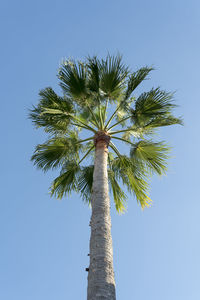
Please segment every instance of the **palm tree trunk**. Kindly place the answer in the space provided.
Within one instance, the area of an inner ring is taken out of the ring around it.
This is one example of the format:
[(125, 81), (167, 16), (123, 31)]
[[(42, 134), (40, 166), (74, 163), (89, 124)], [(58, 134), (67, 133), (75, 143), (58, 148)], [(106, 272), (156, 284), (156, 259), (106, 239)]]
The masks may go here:
[(99, 140), (96, 145), (95, 162), (93, 178), (92, 201), (92, 213), (90, 225), (91, 225), (90, 252), (90, 263), (88, 277), (88, 291), (87, 300), (116, 300), (114, 275), (113, 266), (113, 252), (111, 232), (111, 228), (110, 205), (108, 185), (107, 162), (108, 153), (107, 144), (105, 140)]

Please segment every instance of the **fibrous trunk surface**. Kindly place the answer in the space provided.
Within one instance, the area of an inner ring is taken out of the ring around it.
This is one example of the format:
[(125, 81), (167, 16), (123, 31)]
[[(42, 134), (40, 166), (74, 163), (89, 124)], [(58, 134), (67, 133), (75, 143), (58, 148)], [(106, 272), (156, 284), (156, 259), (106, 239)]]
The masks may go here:
[(92, 213), (90, 225), (91, 225), (90, 252), (90, 263), (88, 277), (88, 291), (87, 300), (116, 300), (114, 275), (113, 266), (113, 254), (111, 230), (110, 203), (108, 185), (107, 162), (108, 152), (107, 145), (107, 141), (103, 139), (99, 139), (96, 143), (95, 164), (93, 178), (92, 203)]

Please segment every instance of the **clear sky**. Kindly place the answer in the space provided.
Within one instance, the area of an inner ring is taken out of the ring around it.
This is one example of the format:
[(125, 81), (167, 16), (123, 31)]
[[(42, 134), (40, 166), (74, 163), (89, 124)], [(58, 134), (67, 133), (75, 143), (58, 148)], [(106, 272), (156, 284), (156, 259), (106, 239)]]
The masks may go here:
[(36, 145), (43, 142), (47, 137), (40, 131), (35, 130), (27, 116), (27, 109), (38, 102), (38, 91), (50, 85), (58, 91), (57, 69), (63, 57), (71, 57), (81, 59), (88, 55), (96, 54), (102, 58), (109, 52), (113, 54), (120, 52), (132, 70), (147, 65), (153, 65), (156, 70), (151, 73), (151, 79), (140, 88), (138, 92), (159, 86), (169, 91), (176, 91), (175, 97), (179, 106), (175, 115), (184, 117), (185, 127), (176, 126), (162, 130), (161, 139), (165, 139), (173, 147), (167, 176), (153, 178), (151, 186), (152, 207), (142, 211), (133, 198), (128, 199), (128, 212), (121, 216), (117, 215), (112, 204), (112, 230), (114, 250), (114, 263), (118, 300), (200, 300), (200, 229), (199, 214), (200, 208), (199, 185), (199, 156), (200, 64), (200, 2), (196, 0), (150, 0), (142, 1), (127, 0), (75, 1), (59, 0), (55, 1), (47, 0), (22, 1), (1, 0), (0, 5), (0, 27), (1, 45), (0, 49), (1, 103), (1, 142), (0, 146), (1, 162), (0, 241), (0, 300), (75, 300), (86, 299), (88, 257), (89, 241), (89, 220), (91, 211), (80, 199), (78, 195), (59, 201), (49, 197), (48, 189), (57, 172), (44, 174), (33, 167), (30, 158)]

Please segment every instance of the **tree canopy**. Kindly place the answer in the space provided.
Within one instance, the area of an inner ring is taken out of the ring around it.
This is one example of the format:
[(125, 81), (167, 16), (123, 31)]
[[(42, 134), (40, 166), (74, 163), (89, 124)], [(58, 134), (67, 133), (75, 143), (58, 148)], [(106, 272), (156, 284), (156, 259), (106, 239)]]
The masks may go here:
[[(90, 203), (92, 187), (94, 165), (92, 159), (88, 166), (88, 157), (93, 157), (95, 149), (95, 137), (105, 133), (109, 138), (108, 175), (110, 189), (112, 193), (117, 211), (121, 212), (125, 209), (127, 196), (124, 190), (124, 186), (128, 192), (136, 197), (142, 208), (150, 205), (151, 201), (149, 194), (149, 178), (154, 174), (162, 175), (166, 170), (169, 148), (165, 142), (154, 140), (156, 130), (160, 127), (178, 124), (182, 124), (182, 120), (173, 115), (173, 111), (176, 106), (173, 98), (173, 94), (157, 88), (153, 88), (137, 97), (134, 94), (135, 89), (145, 80), (153, 69), (152, 67), (144, 67), (134, 72), (124, 65), (121, 55), (113, 56), (109, 55), (104, 59), (99, 59), (95, 56), (86, 58), (85, 62), (65, 59), (58, 72), (58, 76), (63, 95), (59, 96), (50, 86), (39, 92), (39, 103), (31, 109), (29, 115), (36, 127), (42, 127), (48, 135), (47, 141), (37, 146), (33, 155), (32, 160), (36, 166), (44, 171), (59, 168), (61, 173), (53, 182), (51, 186), (51, 194), (60, 199), (74, 191), (80, 193), (84, 201)], [(114, 141), (122, 142), (130, 147), (129, 155), (120, 152)]]

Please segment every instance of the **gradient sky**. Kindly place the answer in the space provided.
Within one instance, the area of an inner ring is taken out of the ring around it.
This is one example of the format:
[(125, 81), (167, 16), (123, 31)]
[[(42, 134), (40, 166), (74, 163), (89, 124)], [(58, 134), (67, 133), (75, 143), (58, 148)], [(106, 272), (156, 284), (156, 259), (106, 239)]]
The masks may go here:
[(109, 52), (113, 54), (120, 52), (124, 56), (124, 61), (133, 70), (146, 65), (153, 65), (156, 70), (151, 73), (151, 80), (143, 84), (137, 93), (159, 86), (168, 91), (176, 91), (175, 99), (179, 106), (175, 115), (184, 117), (184, 127), (176, 126), (162, 130), (160, 140), (165, 139), (173, 147), (167, 176), (152, 178), (151, 190), (152, 207), (141, 211), (135, 200), (129, 197), (127, 214), (117, 216), (112, 203), (112, 230), (114, 250), (114, 265), (118, 300), (200, 300), (200, 233), (199, 214), (200, 208), (199, 185), (199, 156), (200, 143), (199, 139), (200, 51), (200, 1), (170, 0), (166, 1), (156, 0), (137, 1), (131, 0), (72, 1), (62, 0), (53, 1), (49, 0), (20, 1), (2, 0), (0, 4), (0, 17), (1, 45), (0, 49), (1, 83), (1, 145), (0, 150), (1, 160), (0, 243), (0, 300), (75, 300), (86, 299), (88, 257), (89, 241), (89, 220), (91, 211), (81, 200), (78, 195), (59, 201), (49, 197), (48, 189), (57, 172), (44, 174), (34, 168), (30, 160), (35, 146), (47, 138), (43, 132), (35, 130), (27, 116), (27, 109), (38, 102), (38, 90), (50, 86), (59, 91), (56, 73), (62, 58), (67, 57), (82, 59), (89, 54), (104, 57)]

